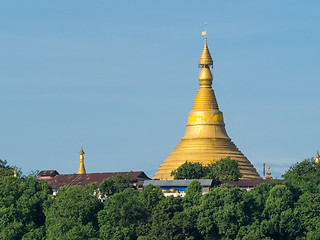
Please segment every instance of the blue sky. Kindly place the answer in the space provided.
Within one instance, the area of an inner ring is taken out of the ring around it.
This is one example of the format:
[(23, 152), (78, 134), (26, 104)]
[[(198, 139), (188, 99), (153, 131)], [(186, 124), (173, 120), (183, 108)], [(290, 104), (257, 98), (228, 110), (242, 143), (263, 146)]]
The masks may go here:
[(203, 1), (199, 4), (195, 1), (86, 1), (82, 0), (54, 1), (10, 1), (0, 2), (0, 42), (1, 46), (0, 69), (0, 109), (1, 115), (0, 158), (18, 166), (26, 173), (32, 170), (55, 169), (62, 173), (74, 173), (78, 170), (80, 143), (84, 144), (86, 171), (93, 172), (143, 170), (151, 176), (179, 142), (184, 134), (185, 126), (198, 86), (199, 71), (197, 64), (203, 45), (204, 22), (208, 23), (208, 45), (214, 60), (214, 88), (220, 108), (224, 115), (228, 135), (255, 166), (260, 173), (263, 162), (271, 166), (272, 175), (280, 177), (289, 166), (296, 162), (315, 155), (316, 146), (320, 143), (319, 111), (320, 65), (320, 1)]

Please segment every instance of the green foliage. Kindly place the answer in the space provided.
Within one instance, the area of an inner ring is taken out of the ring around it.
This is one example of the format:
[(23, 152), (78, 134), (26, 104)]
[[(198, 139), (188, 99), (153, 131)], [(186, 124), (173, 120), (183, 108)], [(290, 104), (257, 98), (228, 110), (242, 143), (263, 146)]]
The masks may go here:
[(12, 166), (8, 165), (7, 161), (5, 160), (1, 160), (0, 158), (0, 179), (1, 179), (8, 176), (13, 176), (14, 172), (14, 166)]
[(259, 210), (262, 212), (265, 206), (265, 203), (270, 193), (270, 191), (274, 186), (279, 185), (280, 185), (280, 182), (276, 180), (271, 180), (267, 182), (269, 183), (263, 183), (255, 187), (252, 193), (259, 207)]
[(312, 231), (307, 233), (307, 235), (306, 239), (309, 240), (319, 240), (320, 238), (320, 232), (319, 230), (317, 231)]
[(194, 163), (186, 161), (186, 162), (176, 169), (171, 172), (171, 176), (174, 176), (174, 179), (199, 179), (203, 178), (205, 174), (206, 174), (205, 169), (201, 164), (201, 163), (196, 162)]
[(162, 200), (164, 199), (164, 196), (160, 187), (158, 186), (155, 187), (151, 184), (147, 185), (149, 186), (144, 187), (144, 189), (140, 192), (139, 197), (143, 205), (150, 211)]
[(299, 190), (299, 193), (306, 192), (306, 191), (313, 192), (319, 192), (320, 190), (320, 167), (316, 165), (316, 164), (313, 158), (309, 159), (307, 159), (299, 163), (297, 163), (290, 167), (290, 169), (283, 175), (285, 182), (285, 184), (289, 186), (298, 190)]
[(220, 187), (215, 188), (210, 191), (209, 194), (205, 194), (201, 199), (197, 209), (198, 215), (197, 226), (201, 234), (207, 239), (235, 239), (241, 226), (245, 226), (255, 221), (254, 207), (254, 201), (251, 194), (238, 188), (225, 184)]
[(105, 195), (108, 197), (112, 196), (113, 194), (122, 192), (123, 191), (127, 188), (133, 187), (130, 181), (130, 176), (131, 175), (127, 174), (123, 176), (119, 175), (116, 175), (110, 178), (106, 179), (100, 184), (99, 189), (101, 195)]
[(219, 183), (223, 180), (236, 181), (242, 177), (238, 163), (236, 160), (233, 160), (229, 157), (220, 159), (219, 161), (210, 164), (206, 166), (202, 166), (201, 163), (196, 162), (194, 163), (187, 161), (175, 170), (171, 172), (171, 176), (174, 176), (174, 179), (213, 179), (216, 185), (221, 184)]
[(240, 240), (265, 240), (269, 239), (271, 240), (272, 238), (267, 237), (262, 233), (260, 229), (260, 225), (259, 221), (256, 220), (256, 221), (251, 224), (252, 225), (241, 226), (238, 232), (236, 239), (238, 240), (242, 239)]
[(23, 236), (22, 240), (40, 240), (44, 239), (45, 235), (45, 227), (44, 225), (38, 228), (32, 229), (27, 233)]
[(293, 211), (293, 195), (291, 191), (284, 185), (275, 185), (270, 191), (270, 193), (265, 203), (265, 208), (262, 214), (264, 218), (261, 223), (261, 229), (265, 235), (277, 239), (295, 239), (297, 235), (299, 230), (299, 226), (297, 221), (294, 216)]
[(44, 235), (44, 231), (45, 217), (43, 211), (43, 207), (51, 201), (47, 198), (52, 194), (52, 189), (44, 182), (37, 182), (35, 178), (29, 177), (24, 179), (14, 178), (11, 175), (3, 178), (0, 182), (0, 239), (32, 239), (41, 239)]
[(288, 209), (293, 207), (293, 201), (292, 192), (284, 185), (276, 185), (271, 189), (268, 197), (266, 200), (264, 213), (263, 214), (268, 217), (272, 216), (273, 215), (278, 215), (282, 212), (287, 210)]
[(210, 179), (217, 179), (220, 181), (224, 180), (235, 181), (242, 177), (238, 163), (236, 160), (232, 160), (229, 156), (225, 158), (223, 158), (215, 163), (212, 163), (207, 166), (207, 175), (203, 178)]
[(194, 226), (190, 220), (190, 218), (187, 214), (183, 212), (183, 208), (180, 198), (169, 197), (159, 202), (152, 213), (150, 225), (150, 229), (145, 236), (139, 236), (138, 240), (156, 240), (160, 239), (165, 240), (169, 240), (173, 239), (177, 240), (192, 239), (197, 239), (194, 237), (196, 234), (196, 230)]
[(90, 185), (85, 187), (80, 186), (64, 187), (59, 190), (56, 197), (53, 201), (50, 207), (47, 208), (45, 213), (46, 217), (46, 239), (95, 239), (98, 234), (98, 228), (97, 213), (102, 209), (103, 205), (93, 194), (94, 186)]
[(99, 212), (98, 216), (100, 228), (100, 237), (103, 239), (119, 239), (127, 240), (136, 239), (137, 235), (136, 231), (138, 226), (145, 224), (147, 220), (147, 206), (144, 205), (142, 200), (139, 197), (139, 193), (135, 190), (128, 188), (122, 192), (114, 194), (111, 198), (107, 199), (104, 203), (104, 209)]
[(186, 194), (183, 199), (183, 203), (185, 204), (185, 208), (198, 204), (200, 199), (202, 196), (202, 185), (197, 180), (193, 180), (190, 184), (186, 190)]
[(320, 225), (320, 193), (316, 193), (304, 192), (306, 193), (302, 194), (295, 205), (294, 213), (296, 218), (299, 219), (302, 225), (302, 228), (309, 232), (314, 231), (316, 231), (318, 226)]
[[(37, 182), (34, 176), (13, 178), (13, 168), (5, 161), (0, 161), (0, 229), (0, 239), (95, 239), (152, 240), (165, 239), (183, 240), (242, 239), (246, 240), (299, 239), (320, 239), (320, 168), (315, 164), (313, 159), (308, 159), (292, 166), (284, 175), (284, 184), (276, 180), (256, 186), (253, 191), (249, 192), (227, 184), (211, 189), (209, 193), (202, 195), (202, 187), (196, 179), (188, 187), (184, 198), (164, 198), (161, 188), (150, 185), (139, 192), (131, 188), (130, 176), (118, 176), (105, 180), (100, 186), (100, 192), (105, 193), (108, 197), (104, 203), (100, 202), (94, 193), (98, 188), (93, 182), (85, 187), (77, 186), (60, 188), (56, 197), (52, 200), (52, 189), (44, 182)], [(229, 157), (201, 169), (196, 166), (196, 174), (203, 172), (201, 176), (214, 178), (217, 182), (223, 179), (234, 180), (239, 176), (240, 171), (233, 171), (238, 167)], [(193, 172), (189, 169), (185, 169), (184, 176)], [(194, 165), (185, 163), (189, 167)]]

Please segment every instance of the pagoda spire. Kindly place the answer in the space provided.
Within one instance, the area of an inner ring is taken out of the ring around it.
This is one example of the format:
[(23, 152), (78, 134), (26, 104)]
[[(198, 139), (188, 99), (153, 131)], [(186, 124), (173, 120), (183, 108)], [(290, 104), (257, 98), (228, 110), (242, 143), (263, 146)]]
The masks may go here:
[[(198, 65), (201, 69), (198, 80), (199, 80), (199, 88), (194, 102), (193, 109), (194, 110), (210, 110), (214, 109), (219, 110), (217, 101), (214, 92), (212, 88), (212, 84), (213, 78), (210, 70), (210, 66), (213, 66), (213, 62), (207, 43), (207, 37), (205, 37), (205, 42), (204, 47), (198, 62)], [(204, 33), (206, 34), (206, 30)]]
[(17, 169), (15, 164), (14, 169), (14, 178), (17, 178)]
[(205, 67), (209, 68), (207, 67), (213, 66), (213, 60), (210, 53), (209, 49), (207, 45), (207, 37), (205, 37), (205, 42), (203, 50), (201, 54), (198, 62), (198, 66), (202, 68)]
[(79, 168), (77, 174), (86, 174), (86, 172), (84, 164), (84, 154), (85, 154), (83, 150), (82, 143), (81, 145), (81, 149), (79, 153), (80, 155), (80, 163)]
[(317, 153), (315, 157), (316, 159), (315, 163), (316, 161), (316, 164), (319, 164), (320, 160), (319, 150), (318, 149), (318, 145), (317, 148)]
[(264, 178), (269, 180), (272, 179), (270, 170), (270, 166), (268, 166), (268, 169), (267, 176)]
[[(207, 43), (207, 37), (205, 37), (204, 47), (197, 65), (201, 68), (199, 75), (199, 88), (196, 95), (192, 109), (189, 113), (185, 134), (174, 150), (164, 161), (153, 177), (153, 179), (173, 179), (171, 172), (187, 161), (190, 162), (199, 162), (205, 165), (218, 161), (222, 158), (229, 157), (232, 159), (237, 160), (244, 179), (261, 178), (256, 170), (250, 162), (240, 151), (232, 141), (227, 134), (224, 121), (223, 114), (219, 109), (218, 105), (212, 85), (213, 79), (210, 69), (213, 65), (213, 61)], [(201, 34), (206, 36), (206, 30)]]
[(199, 60), (198, 62), (198, 66), (202, 68), (210, 68), (208, 67), (213, 66), (213, 62), (207, 43), (207, 23), (205, 23), (205, 31), (201, 32), (203, 33), (201, 34), (205, 36), (205, 40), (204, 47)]

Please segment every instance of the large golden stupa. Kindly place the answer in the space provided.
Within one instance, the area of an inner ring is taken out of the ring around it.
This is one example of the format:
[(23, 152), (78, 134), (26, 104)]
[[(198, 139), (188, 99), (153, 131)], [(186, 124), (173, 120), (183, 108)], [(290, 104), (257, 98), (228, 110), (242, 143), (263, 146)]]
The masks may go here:
[(190, 162), (199, 162), (203, 164), (208, 164), (219, 160), (222, 158), (229, 156), (233, 159), (237, 160), (239, 164), (243, 179), (260, 178), (260, 177), (253, 165), (250, 162), (241, 152), (231, 140), (228, 136), (225, 129), (225, 125), (222, 112), (219, 109), (218, 105), (212, 86), (212, 75), (210, 69), (213, 65), (213, 61), (207, 45), (207, 39), (206, 37), (204, 47), (198, 63), (201, 70), (199, 76), (199, 88), (196, 95), (192, 110), (189, 114), (188, 121), (186, 125), (186, 131), (184, 136), (181, 141), (170, 155), (164, 161), (153, 177), (153, 179), (174, 179), (171, 176), (171, 172), (187, 161)]

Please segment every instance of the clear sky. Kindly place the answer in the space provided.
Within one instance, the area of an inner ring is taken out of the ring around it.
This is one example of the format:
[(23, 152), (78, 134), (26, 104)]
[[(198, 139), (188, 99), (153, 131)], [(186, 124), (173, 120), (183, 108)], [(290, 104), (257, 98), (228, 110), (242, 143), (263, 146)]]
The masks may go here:
[(320, 59), (320, 1), (295, 1), (291, 0), (273, 1), (112, 1), (100, 0), (36, 1), (32, 0), (22, 1), (11, 0), (0, 2), (0, 111), (1, 115), (0, 148), (0, 159), (5, 159), (12, 165), (17, 165), (26, 173), (32, 170), (56, 169), (60, 173), (74, 173), (78, 170), (80, 143), (84, 144), (86, 171), (93, 172), (142, 170), (151, 176), (183, 137), (187, 120), (198, 86), (198, 69), (197, 62), (205, 42), (201, 33), (204, 29), (204, 22), (208, 23), (208, 45), (214, 60), (214, 88), (220, 108), (224, 115), (228, 135), (261, 173), (263, 162), (271, 166), (272, 175), (280, 177), (291, 164), (313, 156), (320, 141)]

